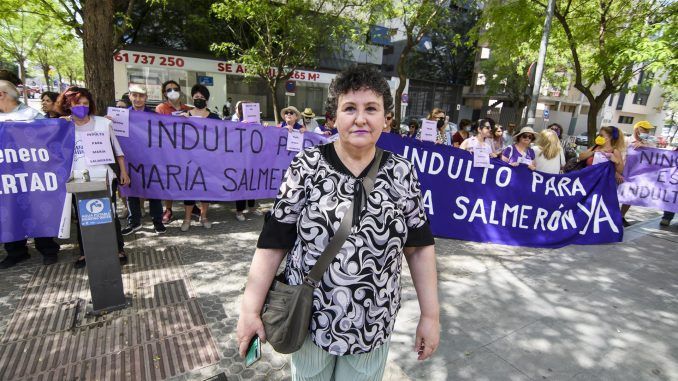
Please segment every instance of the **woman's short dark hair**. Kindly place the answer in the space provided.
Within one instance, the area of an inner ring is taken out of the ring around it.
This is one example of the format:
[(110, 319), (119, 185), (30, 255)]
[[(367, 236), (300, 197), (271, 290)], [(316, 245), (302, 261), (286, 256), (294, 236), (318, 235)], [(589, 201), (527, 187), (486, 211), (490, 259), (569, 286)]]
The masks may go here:
[(96, 114), (96, 106), (93, 97), (91, 93), (87, 88), (74, 86), (69, 86), (64, 92), (60, 94), (57, 100), (57, 108), (58, 112), (62, 115), (71, 115), (71, 104), (78, 102), (80, 98), (84, 97), (88, 99), (89, 103), (89, 115), (93, 115)]
[(472, 124), (472, 122), (468, 119), (461, 119), (460, 123), (459, 124), (459, 128), (462, 129), (467, 126), (471, 126)]
[(363, 65), (357, 65), (346, 69), (337, 75), (330, 85), (329, 90), (326, 109), (331, 115), (335, 115), (338, 107), (338, 99), (340, 95), (344, 95), (351, 91), (357, 91), (363, 89), (368, 89), (383, 97), (384, 110), (385, 114), (393, 109), (394, 103), (388, 83), (381, 72), (377, 69), (371, 66)]
[(558, 138), (560, 138), (562, 137), (563, 129), (561, 125), (557, 123), (552, 123), (546, 128), (551, 129), (555, 126), (557, 129), (558, 130), (557, 133)]
[(195, 84), (191, 89), (191, 97), (192, 97), (197, 93), (199, 93), (204, 96), (207, 101), (210, 97), (210, 93), (206, 86), (205, 86), (201, 84)]
[(479, 129), (485, 125), (485, 123), (490, 123), (490, 128), (492, 128), (492, 123), (491, 123), (489, 118), (486, 119), (484, 118), (476, 121), (472, 126), (472, 130), (476, 133), (480, 130)]
[(59, 93), (50, 91), (46, 91), (41, 93), (40, 98), (41, 100), (47, 97), (53, 102), (56, 102), (59, 95)]
[(166, 87), (170, 84), (174, 84), (180, 91), (181, 89), (181, 88), (179, 84), (176, 81), (172, 80), (167, 80), (169, 81), (165, 81), (161, 86), (162, 97), (165, 98), (166, 98)]

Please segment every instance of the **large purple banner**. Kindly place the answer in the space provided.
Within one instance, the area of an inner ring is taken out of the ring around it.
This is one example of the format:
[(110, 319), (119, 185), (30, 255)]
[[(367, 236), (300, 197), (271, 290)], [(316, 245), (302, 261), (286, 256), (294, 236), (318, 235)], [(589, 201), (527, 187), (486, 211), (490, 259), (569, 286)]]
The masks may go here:
[[(232, 201), (246, 199), (258, 199), (275, 197), (287, 169), (296, 152), (286, 150), (288, 130), (252, 124), (231, 122), (202, 118), (191, 118), (130, 111), (129, 137), (117, 137), (124, 152), (131, 181), (130, 187), (120, 187), (123, 195), (170, 200)], [(319, 135), (308, 131), (304, 136), (304, 147), (309, 147), (326, 141)]]
[(74, 144), (74, 129), (71, 123), (60, 119), (50, 119), (31, 122), (0, 122), (0, 242), (10, 242), (32, 237), (54, 237), (58, 234), (66, 193), (66, 183), (70, 175)]
[(618, 196), (621, 203), (631, 205), (644, 206), (666, 211), (678, 212), (678, 151), (642, 147), (637, 149), (628, 148), (624, 171), (624, 182), (618, 187)]
[(460, 149), (383, 134), (378, 143), (380, 147), (403, 156), (412, 162), (419, 176), (424, 204), (430, 220), (432, 230), (435, 236), (482, 242), (490, 242), (522, 246), (556, 248), (571, 244), (597, 244), (621, 241), (623, 232), (614, 176), (614, 167), (609, 163), (595, 165), (572, 174), (554, 175), (531, 171), (525, 166), (512, 167), (494, 158), (489, 169), (473, 167), (472, 155)]

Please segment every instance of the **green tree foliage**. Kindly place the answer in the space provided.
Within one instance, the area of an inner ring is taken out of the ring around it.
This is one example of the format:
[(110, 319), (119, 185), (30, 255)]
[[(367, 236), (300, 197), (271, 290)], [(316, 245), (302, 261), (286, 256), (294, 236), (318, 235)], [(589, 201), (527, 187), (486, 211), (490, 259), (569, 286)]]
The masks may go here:
[(415, 48), (421, 41), (423, 37), (436, 31), (444, 28), (445, 22), (449, 17), (450, 11), (448, 1), (442, 0), (403, 0), (394, 3), (390, 11), (385, 13), (391, 18), (402, 20), (404, 28), (405, 40), (405, 45), (399, 57), (396, 69), (399, 79), (399, 83), (395, 95), (395, 118), (397, 121), (401, 120), (401, 102), (408, 75), (407, 68), (407, 63), (410, 56), (415, 50)]
[[(547, 71), (554, 72), (566, 70), (571, 76), (572, 83), (587, 99), (590, 105), (588, 116), (588, 135), (591, 143), (597, 131), (597, 116), (607, 98), (612, 94), (622, 91), (639, 73), (676, 72), (676, 53), (678, 49), (678, 38), (675, 25), (678, 12), (678, 3), (670, 1), (642, 0), (629, 1), (625, 0), (556, 0), (552, 30), (546, 63)], [(488, 27), (483, 36), (491, 45), (498, 57), (509, 57), (510, 51), (516, 55), (530, 57), (538, 47), (546, 6), (546, 0), (516, 0), (512, 1), (489, 0), (486, 6), (482, 25)]]
[(328, 0), (324, 1), (302, 0), (288, 0), (283, 2), (266, 0), (223, 0), (213, 5), (212, 9), (216, 17), (234, 25), (232, 29), (237, 42), (221, 41), (213, 44), (212, 49), (220, 55), (243, 63), (247, 69), (246, 75), (250, 77), (258, 77), (264, 80), (273, 98), (274, 116), (278, 121), (278, 110), (277, 89), (287, 80), (291, 78), (295, 70), (301, 67), (313, 67), (317, 65), (320, 49), (327, 53), (340, 49), (348, 40), (358, 43), (364, 43), (368, 27), (375, 9), (387, 7), (391, 2), (378, 0)]
[[(26, 83), (26, 63), (46, 33), (48, 26), (46, 23), (42, 22), (41, 17), (33, 13), (33, 9), (27, 6), (22, 6), (13, 10), (0, 19), (0, 47), (8, 57), (15, 61), (19, 69), (22, 82)], [(24, 91), (24, 100), (27, 101), (27, 95)]]

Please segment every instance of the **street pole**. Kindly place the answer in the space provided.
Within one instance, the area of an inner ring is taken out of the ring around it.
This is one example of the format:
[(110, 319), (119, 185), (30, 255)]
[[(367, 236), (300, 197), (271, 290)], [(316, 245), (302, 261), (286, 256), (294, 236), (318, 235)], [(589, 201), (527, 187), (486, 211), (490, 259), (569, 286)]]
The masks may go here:
[(535, 124), (535, 120), (536, 110), (539, 94), (545, 59), (548, 45), (548, 41), (550, 33), (552, 17), (554, 12), (555, 0), (550, 0), (548, 1), (546, 18), (540, 46), (539, 55), (535, 72), (535, 79), (530, 100), (530, 104), (527, 115), (527, 125), (533, 127)]

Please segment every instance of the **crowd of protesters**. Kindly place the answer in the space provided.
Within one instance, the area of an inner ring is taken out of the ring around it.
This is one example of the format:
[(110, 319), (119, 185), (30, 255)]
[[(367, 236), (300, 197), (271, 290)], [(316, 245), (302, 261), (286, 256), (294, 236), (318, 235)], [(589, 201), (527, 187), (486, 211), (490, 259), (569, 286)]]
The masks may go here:
[[(617, 184), (623, 182), (624, 158), (627, 146), (622, 132), (614, 126), (601, 127), (594, 145), (574, 158), (566, 150), (562, 140), (563, 128), (555, 122), (538, 133), (528, 126), (517, 131), (516, 123), (508, 123), (505, 128), (490, 118), (480, 119), (474, 122), (462, 118), (456, 131), (449, 128), (449, 116), (441, 108), (433, 108), (426, 119), (436, 123), (436, 144), (453, 146), (473, 153), (477, 150), (487, 151), (490, 157), (500, 159), (512, 166), (524, 165), (531, 170), (554, 174), (563, 173), (569, 161), (577, 161), (583, 165), (593, 165), (603, 161), (611, 161), (614, 165)], [(86, 88), (71, 86), (61, 94), (47, 91), (41, 94), (42, 114), (19, 101), (18, 80), (4, 72), (0, 84), (0, 120), (29, 120), (41, 118), (66, 118), (74, 122), (77, 134), (94, 129), (112, 128), (110, 120), (96, 116), (92, 95)], [(182, 88), (175, 80), (168, 80), (161, 85), (163, 102), (153, 108), (147, 105), (147, 91), (143, 86), (132, 84), (124, 95), (116, 101), (116, 106), (138, 111), (195, 118), (225, 119), (235, 121), (243, 121), (242, 105), (248, 100), (242, 100), (233, 105), (233, 99), (229, 97), (221, 116), (209, 109), (210, 92), (204, 85), (196, 84), (190, 90), (191, 105), (182, 102)], [(166, 225), (174, 219), (173, 200), (164, 200), (129, 197), (122, 200), (126, 210), (127, 225), (123, 228), (115, 218), (119, 256), (123, 264), (126, 260), (123, 237), (141, 229), (144, 205), (147, 200), (154, 231), (159, 234), (167, 232)], [(280, 110), (281, 123), (275, 127), (321, 134), (332, 140), (337, 138), (336, 117), (327, 112), (319, 124), (313, 109), (306, 107), (302, 113), (293, 105)], [(118, 186), (129, 183), (123, 153), (113, 133), (110, 133), (116, 164), (99, 168), (87, 168), (80, 159), (74, 158), (74, 171), (91, 170), (106, 170), (111, 178), (111, 198), (114, 203), (118, 198), (115, 192)], [(200, 226), (208, 230), (213, 226), (208, 217), (210, 201), (183, 200), (184, 210), (180, 231), (186, 232), (190, 229), (192, 219), (197, 218)], [(382, 132), (413, 139), (421, 139), (423, 121), (410, 120), (406, 131), (402, 131), (392, 111), (387, 111)], [(10, 267), (28, 258), (25, 240), (4, 244), (9, 256), (0, 263), (0, 268)], [(634, 133), (628, 147), (653, 147), (652, 125), (645, 121), (634, 125)], [(57, 243), (51, 238), (36, 238), (36, 247), (44, 256), (44, 264), (56, 263)], [(261, 216), (256, 200), (240, 200), (235, 203), (235, 220), (243, 222), (247, 213)], [(661, 225), (669, 225), (673, 215), (666, 212)], [(82, 254), (74, 266), (82, 268), (86, 263)], [(621, 209), (623, 217), (629, 209), (629, 205), (622, 205)]]

